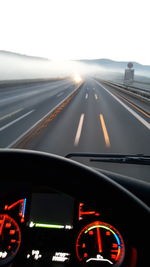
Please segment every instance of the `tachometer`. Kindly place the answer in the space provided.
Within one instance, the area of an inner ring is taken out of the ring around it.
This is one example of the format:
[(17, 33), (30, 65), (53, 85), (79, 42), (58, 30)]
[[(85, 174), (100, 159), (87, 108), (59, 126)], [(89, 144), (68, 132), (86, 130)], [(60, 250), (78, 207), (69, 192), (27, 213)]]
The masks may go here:
[(117, 267), (120, 266), (123, 261), (125, 254), (125, 247), (123, 239), (119, 232), (112, 226), (110, 224), (99, 221), (95, 221), (95, 222), (89, 224), (84, 227), (80, 232), (77, 238), (76, 245), (76, 254), (79, 261), (85, 263), (100, 263), (100, 266), (113, 266)]
[(16, 221), (8, 215), (6, 214), (1, 214), (0, 217), (0, 265), (2, 265), (8, 263), (14, 258), (18, 251), (21, 243), (21, 234), (20, 229)]

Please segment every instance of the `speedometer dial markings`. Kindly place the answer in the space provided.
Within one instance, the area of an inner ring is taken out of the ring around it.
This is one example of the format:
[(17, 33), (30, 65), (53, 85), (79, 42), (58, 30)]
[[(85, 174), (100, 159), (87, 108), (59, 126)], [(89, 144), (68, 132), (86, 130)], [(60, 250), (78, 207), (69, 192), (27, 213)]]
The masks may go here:
[[(8, 211), (17, 207), (18, 205), (18, 212), (19, 210), (18, 214), (21, 219), (22, 224), (24, 221), (25, 214), (26, 204), (26, 198), (23, 199), (21, 199), (15, 202), (10, 205), (5, 205), (4, 209), (5, 211), (8, 210)], [(8, 227), (9, 229), (9, 226)]]
[(120, 266), (120, 265), (123, 261), (125, 254), (125, 247), (124, 242), (119, 232), (112, 226), (106, 223), (99, 221), (97, 221), (90, 224), (89, 224), (82, 229), (79, 234), (76, 243), (76, 254), (79, 261), (84, 262), (93, 262), (98, 261), (102, 263), (103, 262), (111, 264), (116, 267)]
[(3, 228), (5, 221), (5, 214), (2, 218), (1, 216), (0, 223), (0, 235), (2, 235)]
[(14, 258), (18, 251), (20, 247), (21, 241), (21, 234), (20, 229), (16, 221), (8, 215), (6, 214), (1, 214), (0, 217), (0, 265), (3, 265), (8, 263)]
[(13, 235), (17, 232), (14, 230), (10, 230), (9, 233), (11, 235)]

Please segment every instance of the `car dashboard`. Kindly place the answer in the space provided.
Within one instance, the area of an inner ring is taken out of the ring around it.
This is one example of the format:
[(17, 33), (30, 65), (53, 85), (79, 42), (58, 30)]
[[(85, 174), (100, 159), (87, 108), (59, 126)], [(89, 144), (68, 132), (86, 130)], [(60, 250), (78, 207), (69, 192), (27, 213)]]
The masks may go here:
[(0, 205), (0, 232), (1, 240), (0, 263), (1, 266), (5, 265), (14, 267), (21, 266), (84, 266), (132, 266), (136, 266), (137, 256), (138, 252), (136, 247), (132, 245), (132, 240), (128, 239), (128, 226), (119, 223), (119, 213), (118, 218), (114, 218), (113, 212), (103, 212), (92, 205), (81, 202), (66, 194), (40, 187), (36, 187), (31, 189), (26, 190), (22, 193), (14, 191), (9, 194), (1, 194)]
[[(137, 194), (133, 194), (134, 183), (127, 181), (126, 186), (123, 186), (123, 180), (116, 174), (113, 175), (122, 182), (122, 186), (108, 174), (104, 174), (77, 162), (55, 155), (46, 153), (31, 151), (11, 149), (0, 150), (1, 173), (4, 175), (1, 180), (0, 195), (0, 265), (5, 267), (32, 266), (40, 267), (49, 266), (59, 267), (72, 266), (91, 266), (140, 267), (145, 267), (149, 259), (148, 248), (145, 241), (149, 227), (149, 213), (148, 198), (145, 203), (140, 199)], [(141, 183), (136, 186), (144, 193), (149, 191), (148, 185), (145, 185), (146, 190), (142, 190)]]

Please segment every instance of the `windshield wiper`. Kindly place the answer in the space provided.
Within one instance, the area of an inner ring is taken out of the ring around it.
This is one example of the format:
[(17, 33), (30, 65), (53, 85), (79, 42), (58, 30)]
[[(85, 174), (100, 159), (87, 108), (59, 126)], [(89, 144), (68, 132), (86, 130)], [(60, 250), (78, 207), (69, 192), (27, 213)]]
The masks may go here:
[(108, 154), (90, 153), (71, 153), (65, 156), (68, 158), (76, 157), (89, 158), (89, 161), (93, 162), (97, 162), (114, 163), (122, 163), (129, 164), (146, 165), (150, 165), (150, 156), (142, 154)]

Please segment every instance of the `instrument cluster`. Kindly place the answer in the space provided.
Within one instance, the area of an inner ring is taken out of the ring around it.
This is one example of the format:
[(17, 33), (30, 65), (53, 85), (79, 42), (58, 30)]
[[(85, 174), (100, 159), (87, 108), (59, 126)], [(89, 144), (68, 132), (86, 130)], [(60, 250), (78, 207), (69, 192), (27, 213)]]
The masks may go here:
[(105, 220), (105, 216), (98, 211), (90, 207), (87, 204), (79, 202), (67, 195), (54, 192), (49, 193), (35, 192), (19, 198), (13, 197), (1, 200), (0, 211), (0, 265), (10, 266), (32, 266), (36, 263), (36, 266), (70, 266), (74, 265), (79, 266), (113, 266), (117, 267), (122, 266), (136, 266), (136, 260), (137, 254), (136, 249), (129, 245), (127, 240), (117, 227), (109, 221)]

